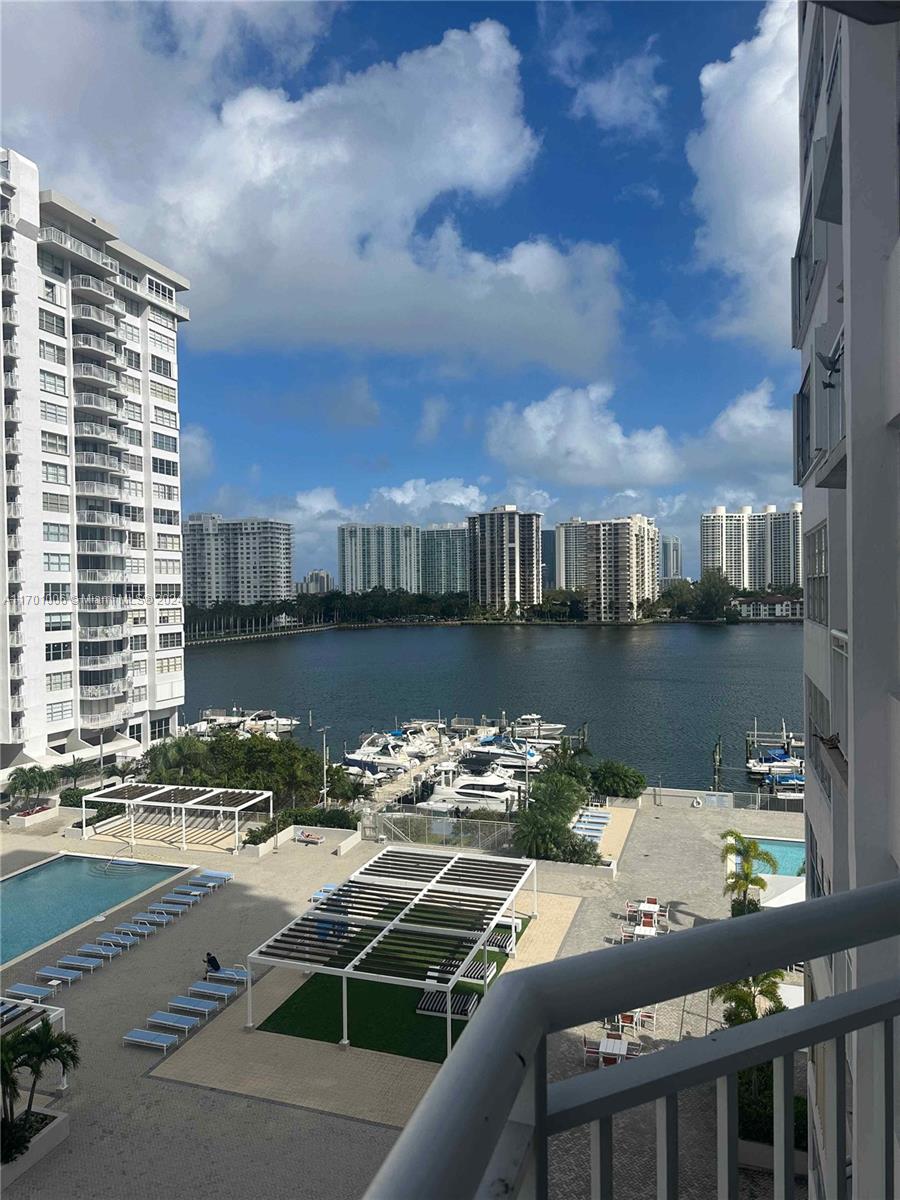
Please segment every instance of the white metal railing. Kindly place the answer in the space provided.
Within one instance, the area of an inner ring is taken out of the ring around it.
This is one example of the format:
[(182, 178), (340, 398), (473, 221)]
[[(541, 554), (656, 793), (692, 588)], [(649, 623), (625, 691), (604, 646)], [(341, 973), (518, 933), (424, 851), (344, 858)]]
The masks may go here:
[(13, 338), (4, 339), (2, 344), (3, 348), (3, 355), (11, 357), (19, 358), (19, 349), (17, 339)]
[(24, 514), (23, 504), (16, 502), (7, 504), (5, 511), (7, 518), (13, 518), (17, 519), (22, 517)]
[(106, 368), (93, 363), (73, 363), (73, 374), (75, 378), (88, 378), (108, 383), (116, 383), (118, 380), (116, 373)]
[[(7, 486), (20, 487), (23, 481), (22, 473), (18, 470), (7, 470), (5, 482)], [(7, 510), (7, 515), (17, 515), (10, 512), (11, 505)]]
[(98, 555), (121, 557), (125, 556), (126, 546), (125, 542), (101, 540), (78, 540), (76, 549), (79, 554)]
[(78, 635), (81, 641), (97, 641), (120, 640), (126, 636), (126, 627), (123, 620), (123, 624), (113, 625), (79, 625)]
[(122, 496), (121, 482), (114, 483), (75, 479), (75, 486), (76, 495), (83, 495), (103, 497), (112, 499), (121, 500)]
[(21, 447), (19, 439), (15, 437), (8, 437), (4, 439), (4, 449), (7, 454), (18, 455), (21, 453)]
[(7, 324), (18, 325), (19, 320), (18, 309), (14, 306), (4, 306), (2, 309), (2, 321)]
[(88, 390), (79, 390), (74, 393), (74, 403), (76, 407), (90, 407), (117, 414), (119, 410), (119, 402), (105, 394)]
[(13, 271), (9, 273), (4, 273), (0, 279), (0, 285), (3, 289), (14, 292), (18, 290), (18, 282), (17, 277)]
[(121, 460), (101, 452), (77, 451), (75, 455), (75, 463), (79, 466), (86, 466), (119, 472), (124, 470)]
[(15, 228), (17, 223), (18, 218), (13, 215), (8, 209), (0, 210), (0, 226), (4, 227)]
[(94, 291), (112, 300), (115, 296), (114, 288), (110, 284), (91, 275), (87, 274), (78, 274), (71, 277), (71, 283), (72, 289)]
[(18, 261), (17, 245), (12, 240), (4, 241), (0, 245), (0, 256), (13, 262)]
[(847, 1035), (864, 1028), (873, 1029), (875, 1117), (866, 1139), (885, 1185), (878, 1195), (893, 1196), (893, 1020), (900, 1012), (900, 978), (893, 978), (700, 1038), (685, 1040), (612, 1069), (592, 1071), (547, 1083), (547, 1037), (551, 1034), (777, 968), (900, 936), (900, 879), (735, 919), (726, 919), (645, 944), (608, 948), (501, 975), (474, 1016), (365, 1194), (368, 1200), (465, 1200), (490, 1196), (547, 1198), (547, 1143), (552, 1135), (587, 1125), (592, 1139), (590, 1195), (597, 1200), (613, 1198), (613, 1116), (652, 1101), (656, 1107), (657, 1196), (671, 1200), (678, 1196), (678, 1098), (681, 1091), (715, 1081), (717, 1090), (716, 1193), (720, 1200), (737, 1196), (737, 1073), (755, 1065), (773, 1062), (775, 1196), (788, 1200), (793, 1194), (793, 1054), (824, 1042), (831, 1061), (841, 1065), (827, 1081), (831, 1095), (827, 1117), (830, 1153), (823, 1182), (827, 1200), (844, 1200), (847, 1193), (845, 1048)]
[(78, 581), (86, 583), (121, 583), (125, 581), (125, 573), (121, 571), (84, 569), (78, 571)]
[(112, 272), (119, 272), (119, 264), (117, 260), (97, 249), (66, 233), (51, 226), (40, 228), (37, 239), (41, 242), (51, 242), (76, 254)]
[(143, 283), (120, 273), (116, 280), (117, 285), (132, 293), (140, 296), (161, 307), (172, 310), (182, 319), (188, 320), (190, 315), (188, 307), (174, 300), (170, 300), (153, 292)]
[(12, 404), (5, 404), (3, 412), (3, 420), (17, 423), (21, 421), (21, 409), (18, 405)]
[(74, 422), (74, 433), (76, 437), (94, 438), (117, 442), (120, 436), (118, 427), (108, 425), (95, 422)]
[[(131, 650), (111, 652), (107, 654), (88, 656), (81, 656), (78, 661), (79, 669), (88, 670), (110, 669), (128, 665), (132, 659)], [(120, 686), (113, 694), (117, 694), (122, 690)]]
[(80, 685), (79, 690), (80, 696), (85, 699), (108, 698), (124, 694), (129, 686), (124, 678), (118, 681), (102, 684)]
[(114, 328), (115, 324), (115, 316), (108, 310), (92, 305), (75, 303), (72, 307), (72, 321), (90, 320)]
[(80, 713), (79, 724), (85, 728), (103, 728), (117, 724), (133, 714), (133, 706), (123, 704), (101, 713)]
[(113, 528), (126, 528), (126, 522), (122, 514), (94, 509), (76, 508), (76, 524), (101, 526)]
[(19, 376), (17, 371), (9, 371), (4, 373), (3, 377), (4, 387), (15, 390), (19, 390)]
[(73, 335), (72, 342), (74, 348), (82, 350), (90, 350), (99, 352), (112, 357), (116, 356), (116, 346), (105, 338), (89, 333), (77, 333)]

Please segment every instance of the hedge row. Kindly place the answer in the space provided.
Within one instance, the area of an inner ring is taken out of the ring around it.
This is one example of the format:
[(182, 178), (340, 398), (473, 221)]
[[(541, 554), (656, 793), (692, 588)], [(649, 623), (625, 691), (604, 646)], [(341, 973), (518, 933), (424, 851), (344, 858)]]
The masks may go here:
[(282, 830), (291, 825), (327, 827), (355, 830), (360, 816), (355, 811), (342, 809), (296, 808), (288, 808), (279, 811), (274, 819), (247, 833), (244, 838), (243, 845), (260, 845), (275, 835), (276, 830)]

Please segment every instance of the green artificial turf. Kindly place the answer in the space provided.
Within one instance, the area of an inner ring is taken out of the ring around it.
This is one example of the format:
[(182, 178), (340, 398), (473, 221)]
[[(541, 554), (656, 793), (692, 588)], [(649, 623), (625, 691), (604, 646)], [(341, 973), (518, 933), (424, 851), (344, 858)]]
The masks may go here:
[[(442, 1016), (425, 1016), (415, 1012), (422, 989), (351, 978), (348, 982), (348, 1010), (349, 1040), (352, 1046), (439, 1063), (446, 1058), (446, 1019)], [(263, 1031), (335, 1043), (341, 1040), (342, 1024), (341, 977), (315, 973), (258, 1027)], [(498, 975), (508, 959), (505, 954), (488, 950), (488, 959), (496, 962)], [(481, 993), (480, 982), (459, 983), (454, 990)], [(466, 1027), (467, 1021), (452, 1020), (452, 1034), (454, 1043)], [(523, 918), (523, 934), (528, 923)]]

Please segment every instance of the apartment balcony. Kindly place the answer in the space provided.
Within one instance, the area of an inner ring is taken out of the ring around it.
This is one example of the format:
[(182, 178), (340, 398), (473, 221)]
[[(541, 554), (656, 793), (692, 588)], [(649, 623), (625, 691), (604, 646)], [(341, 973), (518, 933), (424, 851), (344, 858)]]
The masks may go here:
[(73, 293), (77, 293), (106, 301), (113, 301), (115, 297), (115, 291), (110, 284), (94, 276), (87, 274), (79, 274), (71, 277), (70, 283)]
[(125, 582), (125, 573), (122, 571), (103, 569), (78, 569), (78, 583), (107, 584), (116, 584)]
[(21, 454), (21, 445), (17, 437), (6, 437), (4, 440), (4, 454), (18, 456)]
[(3, 384), (5, 389), (10, 390), (19, 390), (20, 386), (20, 381), (18, 371), (6, 371), (3, 375)]
[(96, 670), (120, 668), (130, 666), (132, 659), (132, 652), (128, 650), (121, 650), (104, 654), (89, 656), (81, 656), (78, 661), (80, 670)]
[[(114, 614), (127, 608), (129, 603), (123, 596), (115, 596), (107, 592), (98, 594), (79, 590), (78, 595), (78, 606), (81, 611), (92, 611), (96, 613), (110, 613)], [(142, 604), (147, 602), (141, 600)]]
[(11, 692), (9, 706), (11, 711), (16, 712), (24, 712), (25, 708), (25, 704), (24, 691), (20, 690)]
[(124, 474), (125, 468), (120, 460), (104, 453), (85, 451), (77, 451), (74, 456), (76, 466), (82, 466)]
[(129, 279), (125, 276), (120, 274), (116, 281), (117, 285), (131, 294), (151, 302), (161, 308), (171, 311), (181, 320), (190, 320), (190, 315), (188, 307), (175, 301), (170, 301), (149, 291), (144, 284)]
[(6, 228), (15, 229), (17, 224), (18, 218), (13, 215), (8, 209), (0, 210), (0, 228)]
[(18, 326), (19, 322), (19, 316), (18, 309), (14, 306), (3, 306), (2, 311), (2, 321), (4, 325), (14, 326)]
[(4, 273), (0, 279), (0, 285), (3, 291), (14, 294), (18, 292), (18, 279), (14, 272)]
[(111, 334), (115, 327), (116, 321), (116, 316), (107, 309), (88, 304), (77, 303), (72, 305), (71, 313), (73, 328), (86, 329), (90, 331), (105, 334)]
[(17, 339), (13, 338), (3, 339), (2, 348), (4, 357), (9, 358), (19, 358), (19, 347)]
[(109, 482), (100, 482), (92, 480), (85, 480), (75, 479), (75, 496), (90, 496), (101, 497), (121, 501), (122, 497), (121, 481)]
[(75, 333), (72, 339), (73, 348), (81, 352), (95, 354), (104, 361), (117, 358), (117, 347), (105, 338), (91, 333)]
[(124, 619), (120, 624), (110, 625), (80, 625), (78, 633), (81, 642), (92, 642), (121, 640), (126, 637), (126, 626)]
[(76, 525), (90, 525), (111, 528), (127, 529), (127, 522), (122, 514), (90, 508), (76, 508)]
[(117, 351), (128, 341), (122, 327), (122, 323), (118, 323), (107, 331), (107, 336), (109, 340), (115, 343)]
[(20, 680), (24, 679), (24, 663), (18, 662), (8, 664), (8, 674), (10, 679)]
[(615, 1197), (613, 1166), (616, 1144), (633, 1108), (652, 1103), (656, 1114), (656, 1195), (672, 1200), (679, 1194), (678, 1109), (682, 1092), (716, 1083), (715, 1149), (710, 1148), (718, 1184), (710, 1194), (728, 1200), (738, 1195), (737, 1072), (772, 1062), (774, 1079), (774, 1196), (793, 1197), (794, 1055), (815, 1045), (823, 1050), (828, 1069), (825, 1132), (830, 1151), (818, 1194), (834, 1200), (847, 1197), (847, 1084), (844, 1064), (849, 1037), (869, 1029), (875, 1070), (870, 1085), (874, 1117), (861, 1144), (881, 1184), (869, 1195), (894, 1196), (893, 1149), (894, 1091), (894, 1019), (900, 1012), (900, 982), (893, 977), (705, 1036), (689, 1038), (611, 1068), (590, 1070), (547, 1084), (547, 1036), (608, 1017), (695, 994), (720, 984), (900, 936), (900, 881), (896, 880), (739, 918), (720, 920), (641, 945), (613, 947), (501, 975), (446, 1061), (366, 1193), (366, 1200), (471, 1200), (492, 1196), (547, 1198), (549, 1138), (580, 1126), (589, 1129), (592, 1156), (582, 1190), (598, 1200)]
[(17, 247), (14, 241), (10, 239), (0, 243), (0, 259), (13, 263), (18, 261)]
[(75, 421), (74, 430), (75, 437), (88, 438), (106, 441), (110, 443), (118, 443), (120, 437), (118, 428), (94, 422), (83, 422)]
[(19, 406), (14, 404), (4, 404), (3, 417), (4, 421), (11, 423), (20, 423), (22, 418), (21, 410)]
[(80, 714), (79, 721), (82, 728), (98, 729), (114, 727), (133, 715), (133, 706), (129, 704), (120, 704), (111, 709), (99, 713), (93, 712)]
[(8, 643), (11, 648), (20, 648), (24, 646), (24, 636), (21, 630), (10, 630), (8, 636)]
[(125, 694), (130, 688), (130, 681), (123, 678), (116, 681), (101, 684), (79, 685), (79, 693), (82, 699), (100, 699), (111, 698)]
[[(22, 473), (18, 470), (7, 470), (5, 482), (7, 487), (14, 487), (18, 488), (22, 486), (23, 480)], [(6, 511), (9, 515), (9, 506)]]
[(20, 535), (16, 534), (7, 536), (7, 551), (18, 553), (24, 548), (24, 542)]
[(83, 409), (114, 414), (118, 414), (120, 410), (120, 402), (106, 394), (88, 390), (76, 390), (73, 399), (75, 410)]
[(83, 379), (108, 385), (114, 385), (119, 381), (116, 373), (102, 366), (92, 363), (78, 362), (73, 364), (73, 375), (75, 379)]
[(126, 551), (126, 543), (122, 541), (78, 540), (77, 545), (77, 553), (82, 554), (105, 555), (123, 557)]
[(38, 232), (38, 245), (52, 245), (56, 253), (60, 252), (77, 263), (86, 262), (100, 269), (118, 275), (119, 264), (116, 259), (68, 234), (53, 227), (43, 227)]
[(23, 504), (16, 502), (12, 503), (8, 503), (5, 507), (5, 512), (7, 519), (20, 519), (24, 514)]
[(18, 566), (13, 566), (8, 568), (7, 574), (8, 582), (18, 584), (23, 582), (24, 577), (21, 568)]

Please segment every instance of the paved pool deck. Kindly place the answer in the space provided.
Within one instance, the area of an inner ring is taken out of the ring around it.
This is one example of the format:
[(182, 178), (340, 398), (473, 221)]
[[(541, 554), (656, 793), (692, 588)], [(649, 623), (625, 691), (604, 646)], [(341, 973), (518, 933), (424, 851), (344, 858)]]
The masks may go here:
[[(329, 852), (338, 835), (322, 847), (283, 846), (277, 855), (254, 859), (139, 846), (137, 858), (235, 870), (235, 881), (116, 962), (59, 994), (70, 1029), (80, 1037), (83, 1062), (60, 1104), (73, 1118), (70, 1140), (5, 1192), (14, 1200), (154, 1200), (175, 1195), (267, 1196), (267, 1200), (359, 1198), (398, 1134), (392, 1123), (427, 1081), (412, 1072), (398, 1074), (396, 1095), (370, 1118), (319, 1110), (320, 1089), (333, 1088), (329, 1063), (323, 1057), (321, 1085), (310, 1068), (296, 1086), (300, 1101), (254, 1095), (249, 1082), (243, 1093), (173, 1078), (176, 1063), (202, 1045), (205, 1031), (167, 1059), (163, 1070), (155, 1053), (122, 1046), (121, 1035), (201, 975), (203, 953), (212, 949), (223, 963), (236, 962), (302, 910), (315, 887), (344, 879), (382, 848), (364, 842), (339, 859)], [(803, 818), (799, 815), (647, 807), (636, 811), (616, 880), (602, 878), (596, 869), (559, 864), (539, 864), (539, 892), (561, 898), (555, 948), (550, 907), (533, 929), (548, 944), (540, 955), (569, 955), (605, 947), (618, 930), (625, 900), (654, 892), (669, 900), (675, 929), (726, 916), (719, 834), (731, 825), (758, 836), (802, 837)], [(703, 1200), (713, 1193), (714, 1093), (700, 1088), (682, 1099), (681, 1122), (683, 1196)], [(617, 1196), (634, 1200), (655, 1195), (653, 1111), (638, 1109), (617, 1121)], [(552, 1195), (563, 1200), (588, 1200), (588, 1148), (585, 1130), (555, 1137), (551, 1149)], [(715, 1027), (720, 1016), (701, 993), (661, 1006), (653, 1047)], [(0, 869), (4, 874), (53, 853), (90, 847), (38, 829), (4, 833)], [(549, 1050), (552, 1079), (583, 1071), (580, 1029), (553, 1036)], [(212, 1021), (223, 1056), (265, 1034), (244, 1034), (241, 1001)], [(0, 984), (29, 979), (35, 967), (53, 961), (85, 938), (68, 935), (52, 948), (0, 975)], [(771, 1181), (748, 1175), (742, 1177), (742, 1200), (771, 1195)], [(379, 1088), (378, 1063), (360, 1063), (360, 1088)], [(104, 928), (134, 912), (133, 903), (110, 915)], [(530, 949), (526, 934), (519, 968)], [(348, 1055), (333, 1046), (325, 1053)]]

